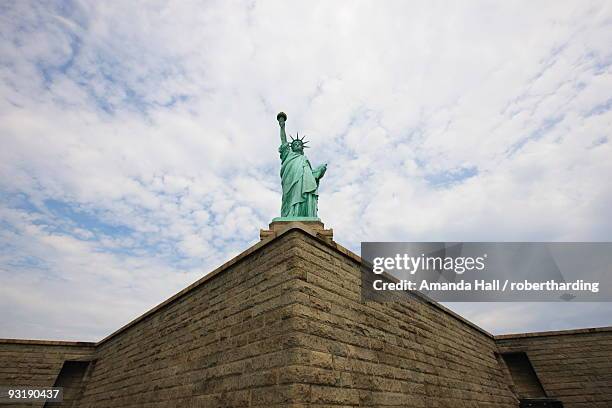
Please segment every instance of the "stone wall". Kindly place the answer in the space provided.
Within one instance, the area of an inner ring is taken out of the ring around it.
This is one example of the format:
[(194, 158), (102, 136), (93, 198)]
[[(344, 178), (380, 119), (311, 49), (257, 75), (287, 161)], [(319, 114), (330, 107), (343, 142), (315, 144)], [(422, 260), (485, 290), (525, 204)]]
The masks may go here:
[[(52, 387), (65, 361), (76, 361), (91, 360), (94, 352), (94, 343), (24, 340), (0, 339), (0, 385), (7, 386), (15, 385), (48, 387)], [(14, 406), (21, 407), (29, 406), (40, 407), (42, 403), (29, 404), (31, 405), (20, 404)], [(3, 408), (11, 405), (5, 404), (0, 404)]]
[(292, 345), (288, 333), (288, 320), (291, 300), (288, 286), (295, 274), (291, 253), (299, 237), (295, 234), (265, 245), (259, 244), (137, 321), (102, 341), (98, 347), (96, 366), (84, 390), (80, 407), (200, 407), (259, 407), (284, 406), (294, 398), (295, 385), (279, 381), (293, 357)]
[[(362, 303), (360, 293), (360, 258), (335, 243), (324, 241), (298, 227), (259, 243), (152, 310), (96, 344), (52, 342), (0, 341), (0, 384), (53, 385), (65, 360), (94, 360), (82, 384), (67, 377), (76, 406), (81, 407), (305, 407), (498, 407), (518, 407), (518, 400), (493, 336), (439, 305), (420, 298), (407, 297), (400, 303)], [(610, 345), (608, 332), (585, 336), (535, 337), (498, 337), (499, 350), (526, 350), (549, 396), (558, 396), (570, 404), (588, 400), (594, 404), (566, 406), (607, 406), (610, 386)], [(567, 368), (572, 369), (574, 380), (560, 372)]]
[(563, 402), (565, 408), (607, 408), (612, 407), (612, 328), (602, 328), (600, 329), (590, 329), (497, 336), (497, 342), (500, 352), (504, 353), (517, 352), (524, 352), (528, 357), (534, 370), (548, 397), (555, 398)]
[(290, 328), (299, 360), (287, 367), (282, 379), (304, 389), (300, 402), (316, 407), (335, 405), (344, 406), (405, 407), (518, 407), (518, 402), (507, 386), (503, 371), (495, 355), (496, 347), (492, 336), (434, 304), (408, 297), (403, 303), (361, 303), (359, 258), (340, 247), (336, 250), (310, 237), (304, 236), (294, 249), (300, 278), (292, 283), (296, 303), (291, 306)]

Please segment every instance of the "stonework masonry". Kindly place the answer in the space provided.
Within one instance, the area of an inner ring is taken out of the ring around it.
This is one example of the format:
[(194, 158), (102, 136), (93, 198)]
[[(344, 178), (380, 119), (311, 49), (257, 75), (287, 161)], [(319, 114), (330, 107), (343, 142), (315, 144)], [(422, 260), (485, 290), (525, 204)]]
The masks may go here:
[(604, 408), (612, 407), (612, 328), (607, 328), (575, 330), (553, 332), (531, 333), (516, 335), (504, 335), (496, 337), (499, 353), (511, 353), (522, 352), (528, 355), (530, 361), (547, 395), (563, 401), (565, 407), (581, 407)]
[(401, 302), (386, 303), (362, 302), (360, 291), (360, 258), (320, 233), (298, 225), (261, 236), (264, 240), (98, 343), (85, 343), (0, 340), (0, 385), (55, 385), (65, 361), (91, 361), (79, 382), (72, 373), (69, 379), (81, 389), (61, 406), (72, 407), (418, 407), (519, 407), (520, 378), (513, 379), (503, 361), (503, 353), (520, 352), (527, 354), (547, 395), (563, 401), (565, 407), (609, 407), (612, 396), (612, 329), (574, 333), (501, 336), (497, 338), (434, 302), (407, 297)]
[[(95, 343), (50, 341), (20, 340), (0, 339), (0, 385), (7, 386), (12, 385), (48, 387), (53, 385), (63, 366), (65, 361), (92, 361), (95, 350)], [(20, 404), (15, 406), (22, 407), (30, 406), (39, 407), (43, 404)], [(4, 408), (10, 405), (0, 403), (0, 407)]]

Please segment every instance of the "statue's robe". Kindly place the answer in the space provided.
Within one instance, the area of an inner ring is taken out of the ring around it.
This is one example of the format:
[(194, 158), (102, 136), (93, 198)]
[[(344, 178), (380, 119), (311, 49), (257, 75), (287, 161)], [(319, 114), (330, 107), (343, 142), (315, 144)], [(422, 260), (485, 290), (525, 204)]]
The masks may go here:
[(279, 148), (281, 163), (281, 168), (280, 172), (283, 196), (282, 197), (281, 217), (317, 217), (318, 185), (318, 181), (313, 174), (313, 170), (309, 161), (305, 155), (293, 152), (289, 143), (283, 143)]

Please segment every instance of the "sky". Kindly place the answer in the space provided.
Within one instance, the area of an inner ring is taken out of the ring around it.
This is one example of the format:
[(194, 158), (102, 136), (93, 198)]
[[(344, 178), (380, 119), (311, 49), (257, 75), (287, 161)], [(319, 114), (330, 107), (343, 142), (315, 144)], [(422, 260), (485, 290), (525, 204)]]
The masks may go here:
[[(0, 337), (98, 341), (260, 240), (258, 232), (280, 213), (279, 140), (276, 112), (288, 113), (287, 131), (310, 139), (308, 156), (313, 165), (329, 163), (320, 187), (319, 214), (340, 244), (358, 253), (361, 241), (612, 241), (612, 110), (612, 3), (608, 1), (307, 1), (22, 1), (0, 4)], [(612, 303), (455, 303), (448, 306), (493, 334), (612, 325)]]

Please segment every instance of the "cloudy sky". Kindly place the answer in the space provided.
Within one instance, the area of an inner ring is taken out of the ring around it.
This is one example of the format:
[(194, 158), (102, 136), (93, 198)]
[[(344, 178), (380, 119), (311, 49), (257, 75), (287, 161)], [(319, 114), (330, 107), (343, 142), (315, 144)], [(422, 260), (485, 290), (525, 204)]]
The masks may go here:
[[(612, 241), (612, 110), (612, 3), (608, 1), (461, 1), (332, 1), (201, 1), (29, 2), (24, 0), (0, 5), (0, 337), (82, 340), (99, 340), (258, 241), (258, 230), (280, 213), (277, 111), (288, 112), (287, 132), (306, 134), (312, 148), (306, 152), (313, 164), (330, 163), (320, 190), (320, 215), (339, 243), (357, 252), (361, 241)], [(612, 304), (498, 304), (450, 304), (455, 310), (493, 333), (612, 325)]]

